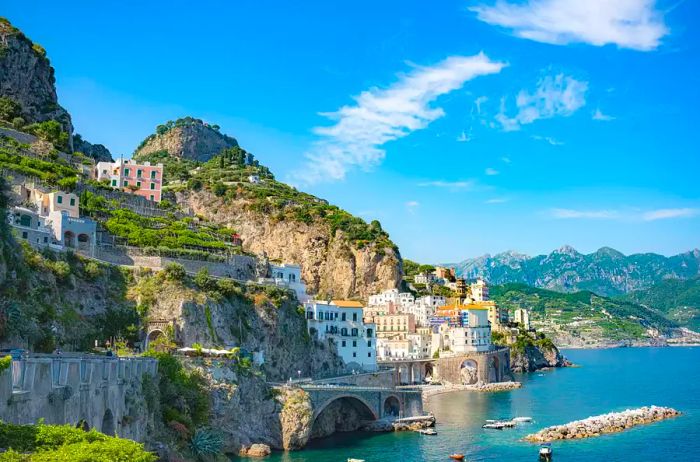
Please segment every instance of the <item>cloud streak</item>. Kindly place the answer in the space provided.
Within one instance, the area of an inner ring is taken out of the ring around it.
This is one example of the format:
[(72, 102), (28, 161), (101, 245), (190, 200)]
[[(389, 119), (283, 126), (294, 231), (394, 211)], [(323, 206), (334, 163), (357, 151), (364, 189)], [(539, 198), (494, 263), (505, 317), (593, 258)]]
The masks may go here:
[(460, 88), (468, 81), (479, 76), (498, 73), (506, 64), (492, 61), (484, 53), (472, 56), (452, 56), (432, 66), (417, 67), (409, 73), (399, 76), (399, 80), (386, 88), (373, 87), (354, 97), (355, 103), (342, 107), (334, 112), (321, 114), (335, 122), (329, 126), (317, 127), (312, 131), (320, 137), (305, 154), (306, 162), (292, 177), (296, 180), (305, 184), (342, 180), (351, 169), (358, 168), (367, 170), (380, 163), (387, 154), (382, 147), (387, 142), (408, 136), (412, 132), (426, 128), (431, 122), (446, 115), (442, 108), (433, 106), (434, 102), (441, 96)]
[(670, 32), (664, 23), (663, 14), (655, 8), (655, 0), (529, 0), (520, 3), (498, 0), (494, 4), (473, 6), (468, 9), (476, 13), (478, 19), (489, 24), (505, 28), (518, 37), (540, 42), (558, 45), (564, 45), (572, 43), (584, 43), (596, 46), (612, 44), (622, 48), (644, 51), (655, 50), (660, 44), (662, 38)]
[(522, 125), (530, 124), (538, 120), (562, 116), (566, 117), (571, 115), (586, 104), (586, 95), (588, 88), (588, 83), (560, 73), (556, 75), (549, 75), (540, 79), (534, 92), (531, 93), (521, 89), (516, 98), (517, 113), (510, 118), (506, 113), (506, 99), (501, 99), (501, 110), (496, 116), (496, 120), (505, 131), (519, 130)]
[(662, 220), (684, 218), (691, 218), (700, 215), (700, 209), (696, 208), (671, 208), (657, 209), (639, 212), (639, 211), (626, 213), (619, 210), (610, 209), (594, 210), (585, 210), (561, 208), (554, 208), (549, 211), (549, 215), (553, 218), (558, 219), (586, 219), (643, 221), (648, 222)]
[(474, 181), (450, 181), (434, 180), (423, 182), (418, 184), (418, 186), (423, 187), (433, 187), (451, 189), (455, 190), (460, 189), (472, 189), (475, 185)]
[(605, 114), (598, 108), (593, 112), (592, 117), (592, 119), (598, 121), (611, 121), (615, 119), (615, 117)]

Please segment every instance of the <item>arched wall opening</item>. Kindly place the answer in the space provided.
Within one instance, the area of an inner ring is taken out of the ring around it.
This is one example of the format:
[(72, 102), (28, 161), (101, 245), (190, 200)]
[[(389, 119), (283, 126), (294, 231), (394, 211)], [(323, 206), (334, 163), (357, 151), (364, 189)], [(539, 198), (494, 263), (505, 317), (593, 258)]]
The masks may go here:
[(310, 439), (325, 437), (337, 432), (346, 432), (358, 430), (366, 423), (377, 419), (378, 417), (368, 404), (363, 400), (354, 396), (340, 396), (330, 400), (320, 407), (316, 414), (313, 424)]

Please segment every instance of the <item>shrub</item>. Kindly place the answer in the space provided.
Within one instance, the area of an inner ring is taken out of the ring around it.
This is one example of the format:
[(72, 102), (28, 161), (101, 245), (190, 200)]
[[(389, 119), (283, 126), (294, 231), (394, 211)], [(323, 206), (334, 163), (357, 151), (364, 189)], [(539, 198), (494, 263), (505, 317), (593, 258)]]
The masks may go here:
[(186, 272), (184, 266), (180, 264), (176, 263), (170, 263), (164, 268), (165, 275), (168, 280), (179, 281), (183, 281), (186, 277)]
[(11, 99), (7, 97), (0, 97), (0, 119), (6, 121), (12, 121), (17, 117), (21, 116), (21, 108), (20, 104)]
[(213, 185), (212, 190), (216, 196), (220, 197), (224, 195), (226, 193), (227, 189), (226, 185), (220, 182), (218, 182)]
[(64, 281), (70, 276), (71, 270), (70, 266), (67, 262), (63, 261), (56, 261), (51, 265), (51, 269), (54, 274), (59, 280)]
[(200, 289), (205, 290), (209, 288), (213, 284), (209, 274), (207, 267), (203, 267), (199, 270), (198, 270), (194, 278), (194, 282)]
[(7, 369), (11, 366), (12, 362), (12, 356), (8, 355), (1, 358), (0, 359), (0, 373)]
[(63, 129), (60, 123), (54, 120), (47, 120), (47, 121), (35, 123), (26, 127), (26, 130), (32, 133), (41, 139), (52, 144), (59, 149), (66, 149), (68, 145), (68, 141), (69, 135)]
[(102, 270), (100, 266), (95, 262), (91, 261), (86, 264), (84, 268), (84, 272), (86, 276), (89, 280), (95, 280), (102, 275)]
[(220, 434), (214, 432), (210, 429), (198, 429), (194, 434), (190, 442), (190, 448), (193, 454), (200, 458), (208, 456), (212, 456), (220, 453), (223, 446), (223, 440)]

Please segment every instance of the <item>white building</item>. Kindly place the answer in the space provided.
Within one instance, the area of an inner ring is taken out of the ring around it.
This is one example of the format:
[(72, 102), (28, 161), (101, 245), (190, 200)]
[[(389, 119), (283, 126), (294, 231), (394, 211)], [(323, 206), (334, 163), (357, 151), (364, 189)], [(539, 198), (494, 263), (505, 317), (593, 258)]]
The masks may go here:
[(470, 289), (471, 296), (472, 300), (477, 302), (489, 300), (489, 289), (487, 283), (483, 279), (479, 278), (476, 282), (471, 284)]
[[(487, 307), (468, 306), (444, 307), (437, 312), (437, 318), (442, 317), (445, 321), (437, 326), (433, 332), (431, 343), (431, 354), (438, 350), (451, 355), (457, 355), (467, 353), (488, 351), (492, 350), (491, 335), (491, 326), (489, 320), (489, 311)], [(460, 319), (458, 324), (450, 324), (449, 320)]]
[(520, 324), (524, 329), (529, 330), (530, 328), (530, 323), (529, 314), (528, 310), (521, 308), (515, 310), (514, 315), (514, 319), (516, 323)]
[(309, 297), (306, 292), (306, 287), (301, 276), (301, 268), (299, 265), (291, 264), (282, 264), (280, 265), (270, 264), (270, 277), (264, 278), (259, 278), (258, 282), (262, 284), (273, 284), (291, 289), (295, 292), (299, 301), (303, 303), (309, 300)]
[(388, 307), (391, 303), (396, 307), (407, 306), (415, 301), (415, 297), (409, 292), (401, 292), (397, 289), (389, 289), (377, 294), (369, 296), (368, 302), (368, 306), (375, 307), (383, 306)]
[(432, 284), (436, 279), (435, 274), (433, 273), (421, 272), (423, 273), (419, 273), (414, 276), (414, 283), (419, 284), (425, 284), (423, 285)]
[(344, 361), (348, 369), (357, 370), (373, 371), (377, 369), (377, 361), (376, 328), (373, 323), (363, 323), (363, 306), (360, 302), (342, 300), (324, 301), (313, 300), (305, 303), (305, 312), (309, 334), (321, 340), (332, 339), (336, 345), (339, 354)]

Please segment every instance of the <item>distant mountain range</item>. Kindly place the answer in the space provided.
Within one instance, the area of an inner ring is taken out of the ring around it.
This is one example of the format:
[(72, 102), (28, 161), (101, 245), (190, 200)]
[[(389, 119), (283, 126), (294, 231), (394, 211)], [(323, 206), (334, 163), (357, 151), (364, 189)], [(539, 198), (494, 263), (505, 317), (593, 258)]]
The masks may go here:
[(627, 255), (608, 247), (604, 247), (591, 254), (582, 254), (569, 246), (564, 246), (547, 255), (529, 256), (515, 252), (506, 252), (469, 259), (448, 265), (456, 268), (457, 274), (468, 278), (483, 277), (491, 284), (522, 283), (530, 286), (564, 292), (572, 292), (586, 290), (605, 296), (613, 296), (646, 289), (668, 279), (688, 280), (700, 276), (700, 250), (697, 249), (670, 257), (650, 253)]

